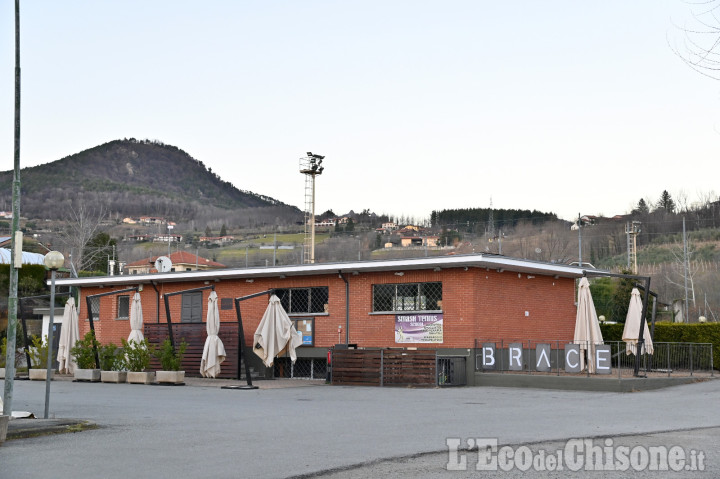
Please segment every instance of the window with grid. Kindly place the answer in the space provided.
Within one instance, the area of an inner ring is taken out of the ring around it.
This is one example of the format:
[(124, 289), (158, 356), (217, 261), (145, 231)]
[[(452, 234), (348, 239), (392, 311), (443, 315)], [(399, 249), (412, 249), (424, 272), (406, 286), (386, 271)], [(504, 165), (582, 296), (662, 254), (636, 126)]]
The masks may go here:
[(97, 321), (100, 320), (99, 314), (100, 310), (100, 297), (96, 297), (94, 298), (90, 298), (90, 312), (92, 316), (93, 321)]
[(130, 295), (119, 295), (117, 298), (117, 319), (129, 319), (129, 313)]
[(379, 312), (412, 311), (438, 311), (442, 310), (442, 282), (426, 283), (388, 284), (373, 285), (373, 312)]
[(309, 287), (307, 288), (292, 288), (276, 289), (274, 293), (280, 300), (283, 307), (288, 314), (326, 313), (328, 304), (329, 294), (328, 287)]

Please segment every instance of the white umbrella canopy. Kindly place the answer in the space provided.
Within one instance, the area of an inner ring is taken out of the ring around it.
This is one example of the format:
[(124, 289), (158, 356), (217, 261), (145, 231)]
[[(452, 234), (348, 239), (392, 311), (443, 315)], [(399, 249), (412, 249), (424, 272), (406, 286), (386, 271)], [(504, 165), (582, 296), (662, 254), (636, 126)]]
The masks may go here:
[(133, 297), (130, 307), (130, 314), (129, 319), (131, 330), (130, 334), (128, 338), (128, 343), (133, 340), (138, 344), (142, 342), (144, 338), (142, 331), (143, 325), (143, 317), (140, 293), (136, 292)]
[(269, 304), (262, 318), (254, 335), (253, 350), (263, 361), (267, 367), (271, 367), (274, 362), (274, 358), (286, 347), (293, 363), (297, 360), (295, 349), (302, 344), (302, 340), (289, 317), (282, 306), (278, 297), (273, 294), (270, 299)]
[[(637, 288), (633, 288), (623, 333), (622, 340), (626, 342), (626, 355), (637, 354), (637, 345), (639, 336), (643, 305), (640, 293)], [(641, 354), (647, 353), (653, 355), (653, 346), (647, 322), (644, 322), (643, 337), (644, 343)]]
[(215, 378), (221, 371), (221, 364), (226, 358), (226, 352), (223, 344), (218, 336), (219, 328), (219, 314), (217, 302), (217, 295), (215, 291), (212, 291), (208, 300), (208, 308), (206, 320), (206, 326), (207, 336), (204, 347), (200, 368), (200, 372), (203, 377)]
[(59, 373), (73, 374), (77, 366), (75, 361), (70, 353), (70, 349), (75, 346), (76, 342), (79, 338), (78, 314), (75, 305), (74, 298), (70, 297), (67, 302), (64, 310), (58, 348), (57, 360), (59, 363)]
[[(590, 289), (589, 281), (584, 277), (579, 281), (578, 294), (578, 300), (574, 338), (574, 343), (580, 345), (581, 350), (587, 350), (588, 354), (588, 373), (595, 373), (595, 345), (604, 343)], [(584, 355), (581, 353), (581, 367), (584, 368)]]

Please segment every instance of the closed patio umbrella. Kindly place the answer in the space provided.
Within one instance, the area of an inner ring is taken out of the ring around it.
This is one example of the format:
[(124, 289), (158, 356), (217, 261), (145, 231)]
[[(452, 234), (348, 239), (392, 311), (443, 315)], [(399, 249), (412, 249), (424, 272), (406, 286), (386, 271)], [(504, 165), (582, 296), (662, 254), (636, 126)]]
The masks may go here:
[(59, 372), (62, 373), (72, 374), (77, 366), (74, 359), (70, 353), (70, 349), (75, 346), (76, 342), (79, 338), (78, 314), (75, 305), (74, 298), (70, 297), (67, 302), (64, 310), (60, 335), (58, 349), (57, 360), (59, 363)]
[[(637, 288), (633, 288), (623, 333), (622, 340), (626, 342), (626, 355), (637, 354), (637, 345), (639, 336), (643, 305), (639, 290)], [(653, 346), (647, 323), (645, 321), (643, 332), (644, 345), (641, 354), (647, 353), (653, 355)]]
[(207, 337), (205, 343), (200, 368), (200, 372), (203, 377), (215, 378), (221, 371), (221, 363), (226, 359), (226, 352), (223, 344), (218, 335), (220, 323), (219, 322), (219, 313), (217, 303), (217, 295), (214, 290), (209, 294), (206, 324)]
[[(583, 277), (579, 282), (578, 293), (578, 300), (574, 338), (574, 343), (580, 345), (581, 350), (586, 350), (588, 355), (588, 373), (595, 373), (595, 345), (604, 343), (599, 325), (598, 319), (587, 278)], [(581, 354), (581, 365), (584, 361), (584, 354)]]
[(131, 330), (128, 341), (134, 340), (138, 344), (143, 341), (144, 337), (142, 332), (143, 324), (143, 318), (141, 302), (141, 298), (139, 292), (135, 292), (131, 303), (129, 319)]
[(264, 315), (260, 322), (254, 335), (253, 350), (263, 361), (267, 367), (271, 367), (274, 362), (274, 358), (286, 347), (293, 363), (297, 360), (295, 348), (302, 344), (302, 340), (289, 317), (282, 306), (278, 296), (272, 295)]

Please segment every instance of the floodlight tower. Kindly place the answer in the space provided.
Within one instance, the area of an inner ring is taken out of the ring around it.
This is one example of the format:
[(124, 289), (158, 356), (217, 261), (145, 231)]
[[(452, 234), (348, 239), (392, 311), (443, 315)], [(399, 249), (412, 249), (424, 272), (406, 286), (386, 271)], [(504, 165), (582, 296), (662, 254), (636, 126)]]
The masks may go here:
[(300, 159), (300, 172), (306, 176), (305, 187), (305, 232), (303, 258), (303, 263), (315, 263), (315, 177), (323, 173), (324, 168), (322, 165), (323, 156), (307, 152), (307, 156)]

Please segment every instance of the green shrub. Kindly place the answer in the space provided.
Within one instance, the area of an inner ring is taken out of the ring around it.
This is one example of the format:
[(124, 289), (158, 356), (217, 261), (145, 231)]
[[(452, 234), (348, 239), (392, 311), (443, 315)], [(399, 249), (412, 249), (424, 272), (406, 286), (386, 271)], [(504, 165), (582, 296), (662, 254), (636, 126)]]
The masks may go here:
[(149, 366), (154, 350), (153, 346), (148, 343), (147, 338), (138, 343), (134, 339), (129, 342), (122, 338), (122, 348), (124, 368), (133, 372), (144, 372)]
[(162, 370), (167, 371), (179, 371), (181, 368), (181, 364), (188, 344), (184, 341), (175, 349), (169, 339), (164, 340), (158, 353), (154, 355), (160, 360)]
[(70, 349), (71, 354), (74, 358), (79, 369), (96, 369), (97, 367), (95, 356), (95, 348), (100, 345), (96, 339), (93, 331), (89, 331), (84, 337), (84, 339), (76, 341), (75, 346)]
[(38, 336), (33, 336), (31, 342), (30, 354), (31, 368), (38, 369), (47, 369), (48, 344), (48, 337), (46, 336), (42, 339)]
[(99, 350), (100, 368), (104, 371), (121, 371), (124, 367), (124, 361), (121, 354), (122, 350), (112, 343), (107, 343), (109, 344), (101, 346)]

